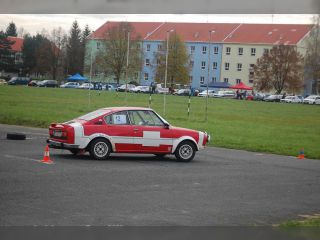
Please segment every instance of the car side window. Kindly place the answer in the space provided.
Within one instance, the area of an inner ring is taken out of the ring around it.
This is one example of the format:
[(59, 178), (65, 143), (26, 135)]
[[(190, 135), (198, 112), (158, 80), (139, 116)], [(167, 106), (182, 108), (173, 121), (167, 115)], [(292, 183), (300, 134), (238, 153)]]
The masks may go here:
[(112, 125), (130, 125), (130, 123), (128, 115), (126, 111), (120, 111), (122, 112), (117, 112), (110, 115), (105, 116), (105, 120), (107, 124)]
[(153, 111), (144, 110), (141, 110), (137, 111), (129, 111), (129, 113), (130, 121), (131, 121), (133, 125), (155, 126), (163, 126), (163, 122), (161, 120)]

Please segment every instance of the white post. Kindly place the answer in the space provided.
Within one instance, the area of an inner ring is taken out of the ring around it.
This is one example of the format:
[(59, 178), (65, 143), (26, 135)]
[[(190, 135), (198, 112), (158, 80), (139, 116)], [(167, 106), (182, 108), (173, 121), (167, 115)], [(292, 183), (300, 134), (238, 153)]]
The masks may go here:
[[(167, 75), (168, 61), (169, 45), (169, 36), (170, 32), (174, 31), (173, 30), (173, 29), (169, 31), (167, 31), (166, 38), (167, 43), (166, 44), (166, 53), (165, 70), (165, 83), (164, 87), (166, 90), (167, 86)], [(166, 114), (166, 94), (167, 94), (165, 90), (164, 95), (164, 117)]]
[(208, 107), (208, 96), (209, 98), (208, 89), (209, 91), (208, 87), (210, 75), (210, 60), (211, 50), (210, 52), (211, 46), (211, 40), (212, 32), (215, 32), (210, 30), (209, 33), (209, 41), (208, 58), (208, 74), (207, 81), (206, 92), (207, 90), (206, 95), (206, 99), (205, 116), (205, 120), (207, 123)]
[(130, 42), (130, 31), (128, 31), (127, 40), (127, 53), (126, 64), (125, 79), (125, 102), (127, 106), (127, 104), (127, 79), (129, 62), (129, 50), (130, 44), (129, 46)]
[(90, 66), (90, 70), (89, 85), (89, 108), (90, 110), (91, 100), (91, 90), (90, 92), (91, 85), (92, 71), (93, 61), (92, 57), (93, 58), (92, 54), (93, 55), (92, 51), (93, 53), (93, 49), (91, 45), (90, 61), (91, 60)]

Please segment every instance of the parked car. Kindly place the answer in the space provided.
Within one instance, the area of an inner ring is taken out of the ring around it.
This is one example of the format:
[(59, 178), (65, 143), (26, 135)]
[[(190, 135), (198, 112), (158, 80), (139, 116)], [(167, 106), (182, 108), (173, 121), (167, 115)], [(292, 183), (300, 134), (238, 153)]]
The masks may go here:
[(177, 90), (174, 94), (180, 96), (190, 96), (191, 94), (191, 90), (189, 89), (181, 89)]
[(213, 96), (214, 97), (219, 98), (223, 97), (224, 98), (234, 98), (235, 96), (235, 95), (234, 91), (226, 90), (222, 90), (224, 91), (218, 91), (218, 93), (214, 93)]
[(121, 92), (130, 91), (137, 86), (133, 85), (134, 84), (124, 84), (122, 85), (121, 86), (117, 88), (117, 91)]
[(135, 93), (141, 93), (139, 92), (144, 93), (150, 93), (150, 87), (148, 86), (137, 86), (133, 88), (129, 91)]
[(280, 99), (280, 102), (287, 103), (300, 103), (303, 101), (297, 96), (288, 96), (283, 99)]
[(254, 95), (254, 100), (259, 101), (263, 101), (264, 99), (265, 98), (269, 96), (270, 95), (263, 93), (259, 92)]
[(320, 99), (316, 99), (318, 100), (315, 100), (315, 104), (319, 105), (320, 103)]
[(102, 86), (102, 90), (112, 91), (116, 91), (116, 87), (115, 89), (114, 85), (108, 84), (103, 84)]
[(100, 109), (64, 123), (52, 123), (49, 128), (49, 133), (50, 137), (47, 141), (50, 148), (66, 149), (70, 150), (74, 155), (81, 151), (88, 151), (92, 158), (100, 160), (108, 158), (110, 153), (137, 153), (154, 154), (157, 156), (162, 157), (167, 154), (174, 154), (178, 160), (186, 162), (190, 161), (194, 158), (196, 151), (203, 149), (211, 137), (205, 132), (182, 128), (175, 127), (170, 124), (153, 110), (148, 108), (132, 107), (111, 107)]
[(8, 82), (4, 79), (0, 79), (0, 85), (6, 85), (7, 83)]
[(37, 87), (39, 82), (41, 81), (38, 80), (31, 80), (28, 84), (29, 87)]
[(94, 89), (94, 85), (91, 83), (84, 83), (77, 88), (79, 89), (89, 89), (89, 87), (92, 91)]
[(202, 97), (206, 97), (208, 94), (208, 97), (213, 97), (213, 96), (215, 92), (214, 90), (208, 90), (208, 93), (207, 90), (205, 90), (203, 91), (197, 94), (199, 95), (196, 96)]
[(281, 100), (283, 95), (271, 95), (269, 96), (265, 98), (264, 97), (264, 101), (269, 102), (280, 102), (280, 98)]
[(40, 87), (58, 87), (58, 82), (55, 80), (44, 80), (39, 82), (36, 84)]
[(315, 104), (315, 101), (319, 99), (320, 99), (320, 96), (316, 95), (311, 95), (309, 96), (303, 100), (303, 103), (306, 104)]
[(12, 77), (14, 78), (10, 78), (12, 79), (8, 81), (8, 85), (28, 85), (28, 83), (29, 83), (31, 79), (28, 77)]
[(62, 88), (77, 88), (81, 85), (77, 82), (69, 82), (65, 83), (59, 86)]

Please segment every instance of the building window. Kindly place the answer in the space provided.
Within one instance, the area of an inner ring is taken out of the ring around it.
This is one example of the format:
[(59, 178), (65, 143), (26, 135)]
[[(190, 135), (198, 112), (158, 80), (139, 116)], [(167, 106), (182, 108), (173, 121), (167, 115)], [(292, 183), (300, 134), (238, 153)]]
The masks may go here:
[(204, 84), (204, 79), (205, 79), (202, 75), (200, 78), (200, 84)]
[(208, 47), (204, 46), (202, 48), (202, 53), (205, 54), (206, 54), (207, 48)]
[(189, 81), (191, 84), (193, 80), (193, 76), (189, 76)]
[(239, 63), (237, 65), (237, 70), (240, 71), (242, 70), (242, 65), (243, 64)]
[(194, 65), (194, 61), (192, 60), (190, 60), (190, 66), (193, 67)]
[(148, 79), (148, 73), (144, 73), (144, 80), (147, 81)]
[(150, 59), (146, 59), (145, 61), (145, 65), (148, 66), (150, 65)]
[(147, 51), (150, 51), (150, 46), (151, 48), (150, 44), (147, 44)]
[(238, 48), (238, 55), (243, 55), (243, 48)]
[(213, 62), (213, 69), (217, 69), (217, 62)]
[(97, 49), (100, 49), (101, 43), (100, 42), (96, 42), (96, 45)]
[(255, 56), (256, 54), (256, 48), (251, 48), (251, 56)]
[(190, 46), (190, 52), (192, 55), (195, 51), (195, 46)]
[(231, 47), (227, 47), (226, 50), (226, 55), (230, 55), (231, 51)]
[(160, 44), (159, 43), (157, 47), (159, 51), (162, 50), (162, 45)]
[(252, 75), (254, 74), (254, 64), (250, 64), (249, 70), (249, 74)]
[(217, 48), (219, 47), (214, 47), (214, 54), (218, 54), (219, 49)]
[(230, 64), (229, 63), (225, 63), (225, 70), (229, 70), (229, 66)]
[(228, 78), (224, 78), (224, 82), (227, 83), (229, 82)]
[(250, 78), (249, 83), (251, 83), (252, 85), (253, 81), (252, 78), (251, 80)]
[(201, 69), (205, 69), (206, 67), (206, 63), (207, 62), (203, 61), (201, 63)]
[(269, 53), (269, 49), (265, 48), (264, 50), (264, 54), (268, 54)]
[(241, 83), (241, 79), (236, 79), (236, 84), (237, 84)]
[(140, 48), (140, 43), (137, 43), (136, 47), (138, 51)]
[(212, 82), (216, 82), (216, 77), (212, 77)]

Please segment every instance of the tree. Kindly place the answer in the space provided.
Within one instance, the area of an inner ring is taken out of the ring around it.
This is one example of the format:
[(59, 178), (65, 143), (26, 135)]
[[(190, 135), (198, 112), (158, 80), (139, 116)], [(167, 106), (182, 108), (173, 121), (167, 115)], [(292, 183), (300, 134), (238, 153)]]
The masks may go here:
[[(167, 81), (171, 86), (178, 83), (183, 84), (189, 83), (189, 74), (190, 70), (189, 61), (189, 57), (185, 43), (181, 39), (179, 35), (174, 32), (174, 33), (170, 35), (169, 42), (168, 56), (167, 73)], [(155, 78), (160, 81), (164, 82), (165, 76), (166, 54), (166, 49), (167, 43), (166, 41), (162, 44), (161, 51), (156, 54), (157, 67), (156, 70)]]
[(17, 30), (16, 25), (12, 22), (10, 23), (9, 24), (6, 30), (6, 35), (8, 36), (17, 37)]
[(320, 15), (318, 15), (318, 16), (314, 18), (314, 21), (307, 43), (306, 62), (305, 60), (306, 68), (306, 74), (307, 76), (312, 78), (313, 82), (312, 91), (313, 94), (318, 94), (320, 91), (319, 81), (320, 77)]
[[(140, 46), (141, 42), (141, 38), (135, 31), (134, 27), (130, 23), (122, 22), (117, 25), (111, 28), (106, 32), (104, 40), (102, 49), (98, 53), (94, 61), (97, 63), (97, 68), (103, 69), (106, 74), (112, 74), (115, 78), (118, 84), (119, 84), (121, 77), (127, 75), (128, 77), (132, 76), (136, 72), (140, 72), (142, 65), (141, 63), (142, 55)], [(128, 70), (126, 64), (127, 59), (128, 39), (128, 34), (130, 34), (129, 47), (129, 55)]]
[(67, 51), (67, 73), (70, 74), (74, 74), (78, 72), (82, 74), (83, 72), (83, 59), (81, 39), (81, 30), (78, 25), (77, 21), (73, 21), (72, 27), (70, 31), (70, 35), (68, 40)]
[(254, 87), (260, 91), (265, 90), (269, 91), (270, 90), (275, 89), (277, 94), (281, 94), (282, 90), (286, 90), (294, 93), (296, 91), (300, 90), (303, 86), (303, 58), (301, 54), (297, 52), (294, 46), (286, 45), (276, 45), (269, 51), (264, 53), (262, 57), (257, 60), (257, 63), (254, 67)]
[(0, 32), (0, 71), (3, 70), (8, 70), (13, 66), (14, 62), (14, 58), (11, 57), (11, 47), (14, 42), (9, 40), (7, 37), (7, 35), (1, 31)]
[(84, 72), (84, 65), (86, 50), (87, 39), (88, 37), (91, 33), (91, 31), (88, 25), (86, 25), (85, 28), (82, 33), (81, 40), (81, 60), (82, 58), (81, 67), (81, 71)]

